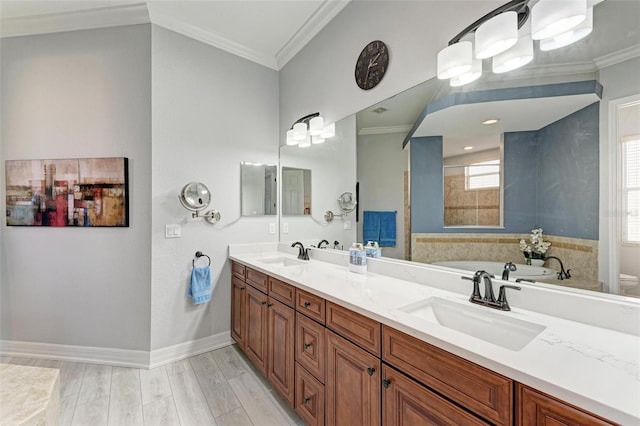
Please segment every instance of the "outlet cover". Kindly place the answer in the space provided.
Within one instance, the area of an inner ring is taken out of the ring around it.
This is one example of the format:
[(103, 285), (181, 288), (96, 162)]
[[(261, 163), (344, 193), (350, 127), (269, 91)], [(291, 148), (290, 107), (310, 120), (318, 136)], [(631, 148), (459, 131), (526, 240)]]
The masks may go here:
[(282, 231), (284, 234), (288, 234), (289, 232), (289, 224), (287, 223), (283, 223), (282, 227)]
[(274, 223), (269, 223), (269, 234), (275, 234), (276, 232), (276, 224)]
[(165, 238), (180, 238), (181, 236), (181, 225), (177, 224), (166, 224), (165, 227)]
[(351, 220), (345, 220), (344, 223), (344, 230), (351, 230), (352, 228), (352, 224)]

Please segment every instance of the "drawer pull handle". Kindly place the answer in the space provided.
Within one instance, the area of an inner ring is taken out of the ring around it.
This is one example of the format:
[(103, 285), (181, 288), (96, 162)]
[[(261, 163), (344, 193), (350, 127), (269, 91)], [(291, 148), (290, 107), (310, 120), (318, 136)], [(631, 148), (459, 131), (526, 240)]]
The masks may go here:
[(371, 367), (370, 367), (366, 369), (368, 370), (367, 371), (368, 375), (373, 376), (374, 372), (375, 374), (376, 369)]
[(267, 307), (269, 307), (273, 306), (273, 303), (269, 303), (268, 305), (267, 303)]
[(245, 287), (240, 287), (239, 290), (241, 291), (245, 290)]
[(303, 403), (306, 404), (310, 401), (310, 398), (309, 397), (305, 397), (303, 400)]
[(304, 302), (304, 307), (307, 308), (312, 304), (309, 302)]
[(268, 304), (266, 303), (268, 302), (264, 301), (260, 303), (263, 305)]
[(384, 388), (388, 388), (390, 386), (391, 382), (391, 380), (387, 379), (386, 379), (382, 381), (382, 384)]
[(307, 348), (311, 347), (311, 344), (309, 343), (305, 343), (303, 344), (304, 348), (305, 349), (309, 349)]

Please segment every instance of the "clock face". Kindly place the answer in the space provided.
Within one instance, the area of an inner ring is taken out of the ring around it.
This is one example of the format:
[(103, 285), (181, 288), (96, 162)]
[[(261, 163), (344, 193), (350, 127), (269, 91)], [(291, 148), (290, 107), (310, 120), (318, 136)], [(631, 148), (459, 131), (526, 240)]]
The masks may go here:
[(389, 53), (387, 47), (384, 42), (378, 40), (370, 42), (362, 51), (357, 60), (355, 68), (355, 79), (358, 86), (364, 90), (368, 90), (376, 86), (382, 79), (388, 67), (389, 57)]

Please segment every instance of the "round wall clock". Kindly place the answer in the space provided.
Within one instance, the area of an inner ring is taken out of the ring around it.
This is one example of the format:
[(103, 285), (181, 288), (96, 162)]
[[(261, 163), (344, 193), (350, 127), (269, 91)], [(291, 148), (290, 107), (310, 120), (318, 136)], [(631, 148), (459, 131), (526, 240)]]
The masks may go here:
[(355, 68), (355, 79), (358, 86), (364, 90), (368, 90), (374, 87), (381, 81), (387, 70), (389, 61), (389, 52), (387, 47), (384, 42), (377, 40), (369, 43), (362, 51), (358, 57)]

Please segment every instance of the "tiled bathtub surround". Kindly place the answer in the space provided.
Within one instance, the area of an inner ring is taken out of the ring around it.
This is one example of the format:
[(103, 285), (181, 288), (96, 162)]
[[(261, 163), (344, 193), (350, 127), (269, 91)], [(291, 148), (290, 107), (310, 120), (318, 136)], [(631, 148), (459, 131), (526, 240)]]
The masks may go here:
[[(504, 262), (524, 263), (523, 255), (519, 248), (520, 239), (529, 240), (530, 234), (482, 234), (476, 233), (454, 234), (424, 233), (413, 233), (412, 238), (412, 260), (425, 263), (460, 260), (474, 260)], [(598, 280), (598, 241), (548, 235), (544, 238), (552, 242), (548, 254), (559, 257), (566, 268), (571, 269), (572, 277), (593, 280)], [(559, 269), (558, 263), (552, 260), (547, 266), (553, 269)]]

